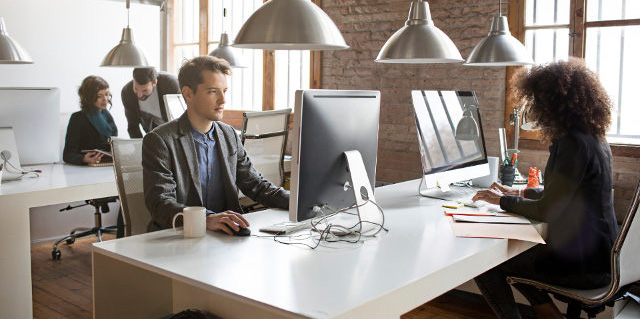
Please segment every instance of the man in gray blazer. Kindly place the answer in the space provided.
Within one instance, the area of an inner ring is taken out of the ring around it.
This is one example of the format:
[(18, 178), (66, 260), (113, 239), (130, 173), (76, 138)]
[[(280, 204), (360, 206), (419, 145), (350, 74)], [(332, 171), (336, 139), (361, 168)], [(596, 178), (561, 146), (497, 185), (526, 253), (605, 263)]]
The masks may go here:
[(289, 192), (264, 179), (251, 163), (234, 128), (226, 124), (219, 122), (223, 116), (227, 86), (227, 77), (231, 72), (228, 62), (211, 56), (200, 56), (189, 61), (181, 67), (178, 78), (181, 89), (187, 105), (187, 110), (180, 118), (158, 127), (143, 137), (142, 160), (145, 202), (153, 218), (148, 227), (149, 231), (170, 228), (173, 217), (184, 208), (190, 206), (203, 206), (207, 208), (207, 229), (222, 231), (228, 234), (250, 225), (242, 216), (238, 196), (238, 188), (251, 199), (269, 207), (288, 209)]

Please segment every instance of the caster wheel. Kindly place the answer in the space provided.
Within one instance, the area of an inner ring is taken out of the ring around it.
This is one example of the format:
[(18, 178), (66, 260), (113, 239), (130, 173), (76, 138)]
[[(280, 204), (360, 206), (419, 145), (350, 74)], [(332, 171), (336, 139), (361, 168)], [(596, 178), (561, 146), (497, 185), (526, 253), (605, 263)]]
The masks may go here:
[(75, 242), (75, 238), (70, 238), (72, 239), (67, 239), (66, 242), (67, 245), (70, 245), (74, 243)]
[(53, 251), (52, 252), (52, 259), (55, 260), (60, 260), (61, 256), (61, 251), (57, 250)]

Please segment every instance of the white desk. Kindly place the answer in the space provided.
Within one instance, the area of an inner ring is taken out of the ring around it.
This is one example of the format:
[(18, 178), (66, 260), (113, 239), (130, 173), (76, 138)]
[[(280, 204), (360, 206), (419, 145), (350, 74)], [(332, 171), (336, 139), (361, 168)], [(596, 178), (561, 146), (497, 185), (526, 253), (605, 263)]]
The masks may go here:
[[(251, 237), (232, 237), (209, 231), (204, 238), (183, 239), (181, 233), (167, 230), (93, 244), (94, 318), (158, 318), (189, 307), (208, 310), (225, 318), (281, 318), (285, 317), (354, 318), (394, 318), (432, 299), (531, 247), (532, 243), (494, 239), (455, 238), (438, 201), (417, 196), (418, 181), (411, 181), (376, 189), (376, 197), (385, 210), (386, 224), (390, 231), (361, 245), (344, 246), (338, 249), (324, 248), (313, 251), (307, 248), (280, 244), (270, 239)], [(263, 234), (256, 231), (262, 226), (287, 219), (287, 212), (270, 210), (247, 215), (253, 234)]]
[(28, 169), (40, 169), (44, 172), (37, 178), (26, 178), (20, 181), (2, 182), (0, 189), (0, 240), (4, 247), (0, 255), (0, 318), (32, 318), (32, 298), (29, 208), (117, 195), (117, 191), (114, 172), (112, 167), (88, 167), (58, 164), (29, 166)]

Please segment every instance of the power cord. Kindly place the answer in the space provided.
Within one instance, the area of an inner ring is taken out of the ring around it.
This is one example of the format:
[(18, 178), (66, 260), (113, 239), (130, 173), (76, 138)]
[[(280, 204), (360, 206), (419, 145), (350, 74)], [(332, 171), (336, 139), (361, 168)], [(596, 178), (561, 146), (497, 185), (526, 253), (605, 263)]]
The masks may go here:
[(20, 176), (14, 178), (4, 179), (7, 181), (12, 181), (19, 180), (26, 176), (39, 177), (39, 174), (43, 172), (40, 170), (24, 170), (20, 168), (15, 166), (14, 164), (9, 161), (12, 155), (8, 150), (3, 150), (5, 151), (0, 152), (0, 158), (3, 162), (4, 169), (9, 173), (20, 174)]
[[(351, 206), (337, 210), (325, 204), (313, 207), (314, 213), (320, 210), (322, 214), (327, 210), (329, 211), (318, 219), (311, 221), (311, 228), (308, 233), (303, 234), (289, 235), (255, 236), (267, 238), (270, 237), (275, 241), (282, 244), (291, 245), (300, 245), (305, 246), (311, 249), (315, 249), (320, 246), (322, 242), (332, 243), (343, 242), (354, 244), (361, 243), (363, 237), (375, 237), (381, 230), (390, 231), (384, 227), (384, 211), (381, 206), (374, 201), (370, 200), (365, 194), (362, 194), (365, 202), (359, 205), (355, 204)], [(357, 213), (347, 212), (348, 210), (361, 207), (368, 203), (372, 203), (377, 207), (382, 217), (382, 223), (360, 220), (352, 226), (335, 225), (330, 223), (326, 224), (328, 219), (341, 213), (352, 215), (357, 215)], [(360, 231), (355, 229), (365, 223), (372, 224), (379, 227), (373, 234), (365, 234)], [(310, 245), (302, 241), (310, 239), (315, 241), (315, 245)], [(322, 223), (325, 223), (325, 227), (318, 226)], [(280, 240), (284, 238), (288, 241)]]

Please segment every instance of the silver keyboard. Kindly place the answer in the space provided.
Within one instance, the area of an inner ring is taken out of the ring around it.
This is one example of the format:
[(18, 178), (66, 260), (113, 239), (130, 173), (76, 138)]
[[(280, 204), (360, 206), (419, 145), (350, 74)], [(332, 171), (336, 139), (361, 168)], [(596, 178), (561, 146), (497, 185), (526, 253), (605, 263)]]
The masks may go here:
[(423, 196), (448, 201), (462, 201), (467, 199), (471, 199), (480, 188), (475, 188), (463, 186), (458, 186), (450, 185), (450, 191), (446, 192), (441, 191), (439, 188), (435, 188), (424, 190), (420, 190), (420, 194)]
[(292, 222), (288, 221), (275, 224), (263, 227), (259, 229), (259, 231), (279, 235), (285, 235), (311, 228), (311, 221), (314, 219), (309, 219), (304, 221), (298, 222)]

